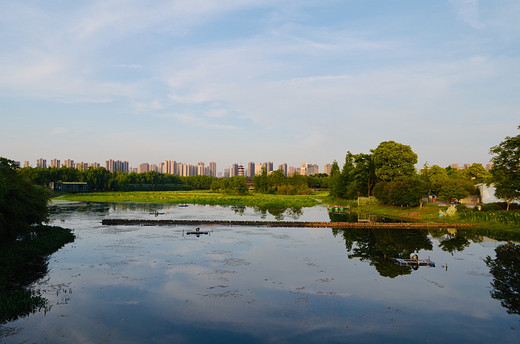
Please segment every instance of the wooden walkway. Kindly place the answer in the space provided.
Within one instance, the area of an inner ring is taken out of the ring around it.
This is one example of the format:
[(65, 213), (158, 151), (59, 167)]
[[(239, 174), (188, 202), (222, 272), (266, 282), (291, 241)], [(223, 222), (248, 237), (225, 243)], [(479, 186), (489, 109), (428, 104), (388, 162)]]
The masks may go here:
[(235, 226), (254, 226), (277, 227), (304, 227), (327, 228), (383, 228), (406, 229), (436, 229), (459, 228), (469, 228), (472, 226), (468, 224), (429, 223), (388, 223), (366, 222), (313, 222), (291, 221), (237, 221), (215, 220), (158, 220), (136, 219), (102, 219), (102, 225), (131, 225), (148, 226), (181, 225), (197, 226), (212, 225)]

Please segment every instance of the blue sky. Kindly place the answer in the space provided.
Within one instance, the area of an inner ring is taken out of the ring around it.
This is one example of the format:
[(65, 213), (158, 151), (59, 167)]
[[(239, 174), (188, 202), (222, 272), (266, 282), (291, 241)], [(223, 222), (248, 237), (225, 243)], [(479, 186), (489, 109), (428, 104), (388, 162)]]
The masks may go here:
[(36, 158), (103, 162), (108, 159), (128, 160), (133, 167), (143, 162), (154, 163), (168, 159), (191, 163), (216, 161), (219, 172), (233, 163), (273, 161), (275, 166), (284, 162), (296, 166), (303, 162), (323, 164), (336, 160), (342, 165), (346, 152), (367, 153), (383, 141), (392, 140), (410, 145), (419, 157), (419, 165), (475, 162), (486, 163), (490, 160), (489, 148), (509, 136), (517, 135), (520, 122), (520, 1), (437, 0), (395, 1), (346, 0), (250, 1), (231, 0), (135, 1), (14, 1), (0, 0), (0, 156), (35, 164)]

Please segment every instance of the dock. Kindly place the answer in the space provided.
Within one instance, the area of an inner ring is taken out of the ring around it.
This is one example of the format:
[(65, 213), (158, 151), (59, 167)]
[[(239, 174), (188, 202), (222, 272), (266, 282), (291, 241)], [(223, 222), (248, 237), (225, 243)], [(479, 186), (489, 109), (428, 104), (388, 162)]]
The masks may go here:
[(329, 228), (337, 228), (341, 229), (354, 228), (377, 229), (385, 228), (402, 229), (438, 229), (461, 228), (471, 228), (470, 224), (438, 223), (400, 223), (396, 222), (392, 223), (364, 222), (315, 222), (293, 221), (239, 221), (217, 220), (170, 220), (132, 219), (103, 219), (101, 224), (109, 226), (119, 225), (132, 226), (174, 226), (178, 225), (197, 226), (212, 226), (216, 225), (225, 226), (250, 226), (273, 227), (292, 227)]

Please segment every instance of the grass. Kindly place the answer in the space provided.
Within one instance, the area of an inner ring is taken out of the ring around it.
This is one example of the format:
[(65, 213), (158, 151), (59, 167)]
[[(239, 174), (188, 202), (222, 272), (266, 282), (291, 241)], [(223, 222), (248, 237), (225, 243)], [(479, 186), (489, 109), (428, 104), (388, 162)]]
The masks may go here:
[(354, 212), (363, 212), (384, 217), (411, 221), (416, 222), (439, 223), (461, 223), (470, 224), (476, 229), (499, 230), (520, 230), (520, 213), (511, 211), (480, 211), (471, 209), (467, 209), (463, 211), (457, 211), (454, 216), (448, 216), (439, 217), (440, 210), (446, 210), (446, 206), (440, 206), (435, 203), (429, 203), (421, 207), (401, 207), (382, 205), (377, 204), (373, 205), (368, 205), (352, 208)]
[(139, 192), (112, 192), (73, 194), (63, 195), (55, 199), (75, 201), (100, 202), (124, 202), (155, 203), (178, 204), (196, 204), (219, 205), (238, 205), (251, 206), (270, 207), (274, 206), (281, 207), (311, 207), (322, 203), (328, 192), (318, 192), (311, 195), (278, 195), (251, 193), (242, 196), (234, 194), (206, 191), (141, 191)]

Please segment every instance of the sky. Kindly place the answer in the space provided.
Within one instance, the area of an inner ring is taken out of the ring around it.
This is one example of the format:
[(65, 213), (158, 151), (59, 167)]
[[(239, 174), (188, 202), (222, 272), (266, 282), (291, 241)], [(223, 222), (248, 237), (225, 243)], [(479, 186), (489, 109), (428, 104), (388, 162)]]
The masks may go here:
[(489, 163), (489, 149), (508, 136), (517, 136), (520, 117), (520, 1), (512, 0), (383, 0), (173, 0), (137, 1), (128, 0), (74, 1), (64, 0), (0, 1), (0, 156), (22, 162), (28, 159), (34, 167), (38, 158), (104, 163), (109, 159), (130, 161), (130, 166), (167, 160), (191, 163), (216, 161), (218, 172), (234, 163), (274, 161), (275, 167), (284, 162), (296, 167), (305, 162), (322, 165), (336, 161), (342, 166), (347, 152), (367, 153), (389, 139), (410, 146), (418, 156), (418, 168), (425, 164), (446, 166), (452, 163)]

